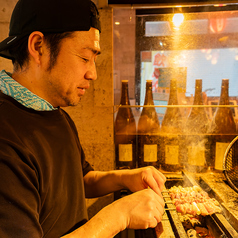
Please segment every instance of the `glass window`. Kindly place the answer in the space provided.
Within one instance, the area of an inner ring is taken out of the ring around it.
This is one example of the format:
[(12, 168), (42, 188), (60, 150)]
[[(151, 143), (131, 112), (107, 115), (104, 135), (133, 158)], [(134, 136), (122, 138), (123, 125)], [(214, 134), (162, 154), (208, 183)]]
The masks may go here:
[[(236, 11), (236, 5), (227, 7), (226, 6), (216, 7), (201, 7), (197, 8), (181, 7), (176, 13), (174, 9), (153, 9), (153, 14), (147, 9), (115, 9), (114, 14), (114, 21), (120, 20), (120, 25), (114, 25), (114, 73), (119, 81), (126, 77), (129, 81), (129, 92), (132, 103), (143, 106), (145, 94), (145, 84), (147, 79), (153, 79), (153, 93), (155, 105), (167, 105), (169, 94), (169, 80), (174, 77), (179, 81), (178, 86), (179, 103), (189, 105), (193, 103), (193, 98), (195, 90), (195, 79), (203, 79), (203, 92), (206, 98), (205, 103), (211, 105), (218, 102), (221, 88), (221, 82), (223, 78), (229, 78), (229, 96), (234, 105), (237, 105), (238, 87), (238, 11)], [(117, 96), (115, 92), (115, 105), (119, 104), (120, 95), (117, 90)], [(158, 108), (157, 111), (160, 117), (164, 114), (165, 108)], [(124, 31), (121, 27), (125, 24)]]

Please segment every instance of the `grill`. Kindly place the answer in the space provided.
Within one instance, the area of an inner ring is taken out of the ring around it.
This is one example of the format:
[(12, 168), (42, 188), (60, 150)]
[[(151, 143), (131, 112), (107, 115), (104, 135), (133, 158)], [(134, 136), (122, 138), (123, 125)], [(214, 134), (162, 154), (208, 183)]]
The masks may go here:
[(237, 192), (238, 192), (238, 162), (237, 158), (238, 154), (238, 136), (233, 139), (233, 140), (229, 145), (226, 151), (224, 158), (223, 166), (224, 168), (224, 173), (226, 177), (227, 180), (232, 188)]
[[(139, 230), (135, 231), (135, 236), (127, 236), (125, 237), (146, 238), (184, 238), (189, 237), (181, 221), (180, 216), (171, 200), (168, 189), (174, 186), (190, 187), (196, 185), (203, 189), (211, 198), (215, 198), (219, 202), (222, 212), (209, 215), (204, 217), (206, 226), (213, 236), (209, 237), (222, 238), (238, 238), (238, 195), (227, 181), (225, 175), (221, 173), (212, 173), (196, 174), (196, 175), (189, 173), (183, 172), (176, 174), (165, 174), (167, 178), (166, 187), (162, 194), (166, 203), (165, 210), (162, 220), (155, 229)], [(202, 237), (201, 235), (196, 237)]]

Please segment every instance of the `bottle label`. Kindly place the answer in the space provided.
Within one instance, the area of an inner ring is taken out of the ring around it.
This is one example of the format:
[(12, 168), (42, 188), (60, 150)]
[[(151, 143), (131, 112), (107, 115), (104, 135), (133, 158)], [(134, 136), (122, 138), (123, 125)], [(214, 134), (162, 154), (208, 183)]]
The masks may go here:
[(157, 162), (157, 144), (151, 145), (144, 144), (144, 162)]
[(226, 150), (229, 145), (229, 143), (216, 142), (216, 147), (215, 162), (215, 169), (218, 170), (223, 170), (223, 161), (225, 153)]
[(172, 145), (174, 146), (169, 145), (165, 145), (165, 164), (168, 164), (175, 165), (179, 164), (179, 146)]
[(203, 146), (190, 146), (186, 147), (188, 148), (188, 164), (198, 166), (204, 166), (205, 164), (205, 147)]
[(119, 144), (119, 161), (124, 162), (129, 162), (133, 160), (132, 144)]

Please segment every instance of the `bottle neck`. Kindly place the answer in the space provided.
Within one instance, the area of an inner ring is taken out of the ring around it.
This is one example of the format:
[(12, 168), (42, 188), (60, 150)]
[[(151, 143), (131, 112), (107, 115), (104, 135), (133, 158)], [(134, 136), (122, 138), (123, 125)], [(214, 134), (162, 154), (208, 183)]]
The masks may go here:
[(202, 92), (202, 80), (196, 80), (195, 93), (194, 99), (194, 103), (192, 104), (197, 105), (203, 105)]
[(229, 81), (227, 79), (223, 79), (222, 82), (221, 93), (220, 98), (219, 105), (229, 105), (229, 92), (228, 94)]
[(175, 80), (171, 80), (170, 85), (170, 93), (169, 98), (168, 105), (178, 105), (177, 92), (177, 85)]
[(146, 93), (145, 98), (144, 105), (154, 105), (152, 90), (152, 82), (146, 82)]
[(123, 105), (130, 105), (129, 99), (128, 86), (128, 82), (122, 82), (122, 85), (121, 98), (120, 104)]

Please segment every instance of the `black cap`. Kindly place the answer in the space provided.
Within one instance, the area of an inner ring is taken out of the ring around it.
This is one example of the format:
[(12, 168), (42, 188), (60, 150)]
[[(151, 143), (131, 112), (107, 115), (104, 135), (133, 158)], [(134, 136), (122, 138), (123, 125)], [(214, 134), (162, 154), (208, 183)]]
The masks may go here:
[(9, 37), (4, 40), (0, 43), (0, 56), (10, 59), (15, 58), (9, 53), (8, 49), (20, 39), (25, 36), (30, 35), (34, 31), (40, 31), (44, 33), (61, 33), (71, 31), (88, 31), (92, 26), (100, 31), (101, 31), (100, 23), (99, 18), (99, 14), (97, 8), (93, 2), (89, 0), (19, 0), (16, 5), (13, 11), (11, 18), (9, 32)]

